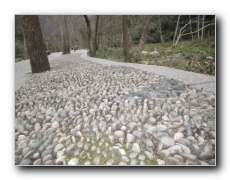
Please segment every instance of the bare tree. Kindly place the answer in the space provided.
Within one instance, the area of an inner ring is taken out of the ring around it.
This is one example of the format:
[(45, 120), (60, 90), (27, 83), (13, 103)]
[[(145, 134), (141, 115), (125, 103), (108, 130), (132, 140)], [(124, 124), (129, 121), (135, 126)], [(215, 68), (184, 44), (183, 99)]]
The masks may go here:
[(90, 56), (93, 57), (95, 56), (93, 48), (92, 36), (91, 35), (91, 27), (89, 19), (87, 15), (84, 15), (84, 16), (87, 26), (88, 41), (88, 45)]
[(146, 21), (144, 26), (142, 32), (139, 43), (139, 45), (136, 57), (136, 62), (141, 61), (142, 59), (142, 53), (145, 41), (147, 29), (148, 26), (151, 18), (153, 16), (146, 16)]
[(199, 21), (199, 16), (198, 14), (197, 27), (197, 31), (198, 35), (197, 33), (198, 37), (198, 41), (200, 38), (200, 34), (198, 30), (199, 30), (199, 23), (200, 19)]
[(25, 35), (26, 42), (30, 59), (30, 62), (32, 73), (38, 73), (50, 70), (50, 67), (48, 59), (46, 53), (46, 49), (45, 44), (43, 40), (42, 32), (38, 17), (39, 16), (31, 15), (22, 15), (21, 17), (21, 21), (24, 35)]
[(160, 35), (161, 43), (164, 43), (165, 42), (163, 38), (162, 31), (161, 25), (162, 27), (161, 22), (161, 16), (158, 16), (158, 26)]
[(202, 27), (201, 34), (201, 41), (203, 41), (203, 36), (204, 32), (203, 34), (204, 28), (203, 29), (204, 25), (204, 22), (205, 16), (203, 15)]
[(191, 20), (181, 28), (177, 36), (177, 38), (175, 42), (173, 44), (174, 49), (175, 48), (179, 41), (181, 37), (187, 35), (199, 32), (205, 28), (209, 26), (214, 24), (215, 23), (211, 23), (204, 26), (204, 24), (203, 22), (202, 28), (201, 28), (194, 32), (184, 33), (186, 31), (186, 27), (193, 22)]
[[(190, 32), (192, 32), (192, 24), (190, 22)], [(191, 33), (192, 41), (194, 40), (193, 33)], [(189, 14), (189, 21), (191, 21), (191, 18)]]
[(66, 16), (60, 15), (59, 18), (60, 26), (61, 26), (62, 42), (62, 54), (70, 54), (70, 51), (69, 38), (68, 30), (66, 22)]
[(122, 15), (122, 26), (123, 40), (123, 44), (124, 60), (125, 62), (129, 62), (130, 60), (130, 53), (129, 38), (128, 23), (128, 16), (126, 15)]
[(181, 16), (179, 14), (177, 21), (176, 29), (175, 30), (173, 40), (173, 48), (177, 47), (176, 46), (175, 40), (176, 40), (177, 33), (180, 19)]

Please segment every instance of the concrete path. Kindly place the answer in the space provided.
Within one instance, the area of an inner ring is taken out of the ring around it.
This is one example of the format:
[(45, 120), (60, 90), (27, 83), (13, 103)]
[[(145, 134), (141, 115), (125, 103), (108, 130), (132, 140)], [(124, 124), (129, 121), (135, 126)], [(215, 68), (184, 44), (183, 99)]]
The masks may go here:
[[(162, 66), (150, 65), (141, 64), (129, 63), (118, 62), (97, 58), (93, 58), (88, 56), (86, 50), (78, 50), (75, 52), (70, 52), (73, 53), (79, 53), (81, 54), (80, 58), (83, 59), (107, 65), (124, 66), (135, 68), (145, 71), (154, 73), (165, 76), (165, 77), (175, 79), (181, 81), (182, 81), (186, 84), (192, 85), (193, 86), (197, 88), (202, 88), (207, 91), (212, 92), (215, 94), (216, 88), (216, 80), (215, 76), (206, 75), (197, 73), (180, 70)], [(31, 70), (29, 62), (29, 60), (25, 60), (18, 63), (15, 63), (15, 91), (19, 89), (27, 79), (29, 79), (31, 75)], [(59, 57), (62, 57), (61, 52), (57, 52), (59, 53), (52, 53), (52, 54), (48, 56), (49, 61), (52, 61)]]
[(165, 77), (178, 80), (197, 88), (202, 88), (207, 91), (212, 92), (215, 94), (216, 90), (216, 80), (215, 76), (205, 75), (203, 74), (186, 71), (162, 66), (150, 65), (132, 63), (128, 63), (118, 62), (96, 58), (89, 57), (86, 50), (79, 50), (76, 52), (81, 53), (81, 58), (83, 59), (92, 61), (107, 65), (124, 66), (135, 68), (145, 71), (149, 72), (153, 72), (153, 73), (165, 76)]
[[(29, 59), (28, 60), (24, 60), (20, 62), (16, 63), (15, 64), (15, 91), (19, 89), (24, 83), (24, 82), (30, 78), (31, 74), (31, 69)], [(59, 57), (63, 54), (60, 52), (56, 53), (52, 53), (52, 54), (48, 56), (49, 61), (51, 61), (57, 58), (58, 57)]]

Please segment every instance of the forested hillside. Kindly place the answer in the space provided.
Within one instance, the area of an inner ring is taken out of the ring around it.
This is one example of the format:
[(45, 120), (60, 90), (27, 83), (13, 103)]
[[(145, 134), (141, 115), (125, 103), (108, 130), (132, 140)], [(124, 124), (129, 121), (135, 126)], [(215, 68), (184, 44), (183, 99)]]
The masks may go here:
[[(140, 15), (128, 15), (124, 16), (114, 15), (92, 15), (88, 16), (78, 15), (65, 16), (65, 22), (68, 36), (63, 39), (60, 17), (53, 15), (47, 16), (41, 15), (39, 18), (43, 34), (43, 39), (46, 45), (47, 50), (53, 52), (58, 52), (62, 51), (64, 39), (68, 38), (68, 43), (67, 48), (75, 47), (78, 49), (89, 49), (89, 55), (112, 60), (119, 61), (166, 66), (206, 74), (215, 75), (215, 15), (154, 15), (150, 16)], [(28, 59), (28, 56), (21, 25), (20, 18), (16, 15), (15, 22), (15, 51), (16, 61), (23, 59)]]

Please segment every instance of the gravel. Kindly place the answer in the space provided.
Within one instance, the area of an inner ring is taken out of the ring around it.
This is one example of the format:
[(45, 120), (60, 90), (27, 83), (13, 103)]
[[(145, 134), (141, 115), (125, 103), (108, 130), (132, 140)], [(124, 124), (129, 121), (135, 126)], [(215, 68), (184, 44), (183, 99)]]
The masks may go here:
[(215, 94), (206, 90), (202, 91), (190, 86), (186, 86), (182, 81), (171, 79), (161, 75), (143, 71), (125, 66), (119, 66), (103, 65), (87, 60), (75, 53), (57, 58), (51, 62), (51, 71), (32, 75), (15, 93), (15, 165), (79, 165), (83, 166), (104, 165), (110, 166), (119, 165), (123, 166), (167, 165), (200, 165), (211, 166), (215, 165)]

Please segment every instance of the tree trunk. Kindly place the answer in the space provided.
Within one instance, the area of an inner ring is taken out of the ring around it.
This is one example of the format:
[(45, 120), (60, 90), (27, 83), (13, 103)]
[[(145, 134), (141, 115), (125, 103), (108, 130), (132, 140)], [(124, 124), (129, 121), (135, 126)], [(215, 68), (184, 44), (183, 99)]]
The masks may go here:
[(199, 30), (200, 29), (199, 26), (199, 14), (198, 16), (198, 20), (197, 24), (198, 22), (197, 27), (198, 33), (197, 31), (198, 35), (198, 41), (200, 39), (200, 35)]
[(164, 43), (165, 42), (163, 38), (161, 26), (161, 16), (159, 14), (158, 18), (159, 24), (159, 31), (160, 35), (161, 43)]
[(27, 46), (26, 45), (26, 39), (24, 33), (23, 36), (23, 55), (22, 59), (25, 60), (29, 59)]
[(96, 18), (95, 28), (94, 41), (94, 53), (96, 56), (96, 52), (98, 49), (98, 43), (97, 39), (98, 35), (98, 29), (99, 19), (99, 15), (97, 15)]
[(95, 56), (93, 48), (93, 45), (91, 33), (91, 29), (90, 22), (87, 15), (84, 15), (84, 16), (87, 26), (88, 41), (88, 45), (90, 56), (93, 57)]
[(151, 16), (148, 16), (146, 20), (146, 22), (143, 28), (139, 43), (139, 45), (136, 58), (136, 62), (141, 61), (142, 59), (142, 53), (145, 41), (145, 40), (147, 29), (148, 26), (151, 18)]
[(24, 33), (27, 44), (28, 51), (30, 59), (30, 62), (32, 73), (38, 73), (50, 70), (50, 67), (48, 59), (46, 53), (46, 49), (42, 34), (41, 27), (39, 21), (38, 16), (32, 15), (22, 15), (21, 18), (22, 25), (23, 29), (23, 33)]
[[(193, 42), (194, 39), (192, 31), (193, 32), (192, 30), (192, 26), (190, 22), (190, 29), (192, 40)], [(189, 21), (191, 21), (190, 14), (189, 16)]]
[(62, 15), (60, 15), (59, 18), (60, 25), (61, 29), (62, 41), (62, 54), (70, 54), (70, 48), (69, 41), (69, 37), (66, 21), (66, 16)]
[(177, 34), (179, 23), (180, 19), (180, 15), (179, 14), (177, 21), (177, 23), (174, 35), (173, 42), (173, 48), (177, 47), (176, 46), (175, 42)]
[(203, 41), (203, 36), (204, 32), (203, 34), (204, 28), (204, 22), (205, 16), (203, 15), (202, 27), (201, 36), (201, 41)]
[(128, 25), (128, 19), (127, 15), (122, 15), (122, 26), (123, 40), (123, 44), (124, 60), (125, 62), (129, 62), (130, 60), (130, 53), (129, 40)]

